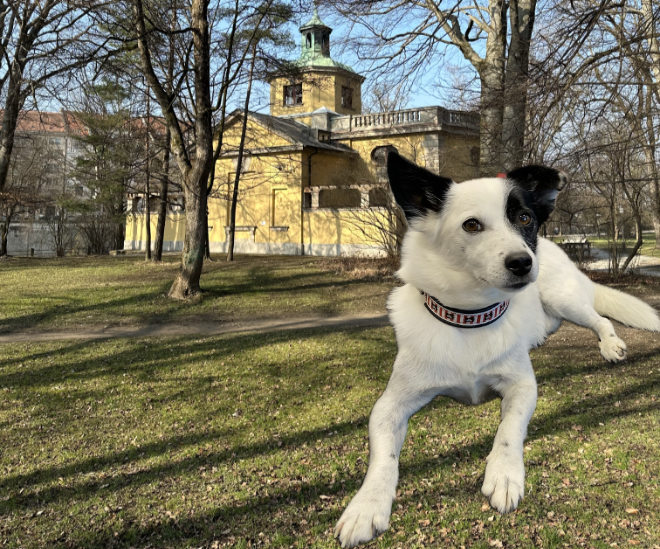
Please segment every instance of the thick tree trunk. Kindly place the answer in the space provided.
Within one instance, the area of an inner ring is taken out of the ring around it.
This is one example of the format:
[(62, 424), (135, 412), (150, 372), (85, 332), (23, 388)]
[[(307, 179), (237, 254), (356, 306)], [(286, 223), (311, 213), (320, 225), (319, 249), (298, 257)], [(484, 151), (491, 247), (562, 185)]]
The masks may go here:
[(170, 298), (187, 299), (201, 292), (199, 282), (203, 265), (206, 228), (207, 186), (213, 158), (212, 150), (213, 142), (210, 73), (210, 42), (208, 18), (208, 3), (203, 0), (193, 0), (190, 9), (190, 25), (192, 29), (194, 86), (194, 124), (195, 144), (193, 153), (189, 154), (181, 125), (174, 108), (174, 103), (155, 73), (146, 39), (147, 33), (144, 13), (141, 0), (134, 0), (134, 5), (139, 47), (144, 72), (161, 108), (165, 121), (172, 131), (172, 144), (182, 176), (186, 209), (186, 232), (180, 270), (169, 292)]
[(178, 299), (186, 299), (194, 296), (200, 292), (199, 280), (201, 275), (204, 258), (204, 250), (207, 227), (207, 185), (213, 159), (212, 107), (210, 97), (210, 42), (208, 20), (208, 6), (204, 0), (192, 0), (191, 17), (193, 32), (194, 79), (195, 87), (195, 131), (196, 139), (194, 165), (187, 161), (191, 169), (182, 170), (184, 175), (184, 188), (186, 203), (186, 230), (181, 268), (169, 292), (169, 296)]
[(199, 283), (203, 265), (206, 228), (206, 215), (207, 199), (206, 195), (207, 173), (201, 174), (197, 173), (190, 173), (185, 185), (186, 217), (186, 230), (181, 264), (179, 272), (169, 292), (169, 296), (176, 299), (187, 299), (196, 295), (201, 291)]
[(485, 57), (477, 68), (480, 78), (481, 87), (480, 124), (480, 173), (485, 176), (493, 176), (504, 170), (502, 155), (503, 93), (507, 30), (506, 19), (507, 4), (502, 0), (490, 0), (489, 5), (490, 25), (492, 30), (488, 34)]
[(8, 93), (5, 101), (4, 110), (2, 114), (2, 124), (0, 130), (0, 192), (4, 189), (7, 180), (15, 138), (15, 133), (18, 121), (19, 112), (23, 102), (18, 85), (10, 81), (8, 88)]
[(480, 159), (479, 171), (482, 176), (494, 177), (497, 173), (504, 171), (501, 146), (502, 124), (503, 120), (501, 79), (495, 67), (484, 70), (484, 74), (481, 75), (480, 135)]
[(509, 7), (510, 29), (511, 35), (506, 64), (504, 83), (504, 90), (502, 140), (504, 171), (508, 171), (522, 165), (524, 140), (526, 120), (527, 91), (529, 76), (529, 52), (534, 21), (536, 0), (511, 0)]

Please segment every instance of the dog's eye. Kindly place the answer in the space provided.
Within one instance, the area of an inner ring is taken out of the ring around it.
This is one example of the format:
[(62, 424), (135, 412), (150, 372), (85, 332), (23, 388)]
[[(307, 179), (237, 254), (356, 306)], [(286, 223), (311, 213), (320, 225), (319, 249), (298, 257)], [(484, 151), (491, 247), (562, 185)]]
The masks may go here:
[(532, 219), (530, 215), (526, 213), (523, 213), (519, 214), (518, 219), (521, 225), (528, 225), (531, 223)]
[(468, 232), (479, 232), (483, 230), (482, 224), (476, 219), (470, 218), (463, 223), (463, 229)]

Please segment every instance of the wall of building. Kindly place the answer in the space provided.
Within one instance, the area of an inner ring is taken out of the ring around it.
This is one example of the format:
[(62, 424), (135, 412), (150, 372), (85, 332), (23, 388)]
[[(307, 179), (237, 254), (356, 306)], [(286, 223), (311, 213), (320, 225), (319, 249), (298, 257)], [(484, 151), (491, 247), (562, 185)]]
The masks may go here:
[(361, 209), (340, 209), (321, 208), (317, 209), (306, 209), (303, 213), (305, 255), (335, 256), (355, 256), (378, 257), (386, 255), (386, 250), (394, 248), (394, 236), (386, 227), (392, 226), (391, 213), (385, 208)]
[[(357, 75), (353, 75), (347, 71), (329, 69), (325, 71), (309, 71), (299, 80), (283, 77), (274, 78), (270, 83), (270, 94), (271, 116), (283, 116), (304, 113), (309, 113), (320, 108), (325, 107), (340, 114), (360, 114), (362, 109), (361, 96), (361, 78)], [(302, 82), (303, 95), (301, 104), (286, 106), (284, 102), (284, 87), (297, 82)], [(343, 86), (350, 87), (353, 91), (352, 108), (342, 106), (341, 96)]]
[[(185, 213), (168, 213), (164, 234), (163, 251), (168, 252), (183, 250), (183, 240), (185, 233)], [(126, 226), (124, 246), (124, 250), (131, 250), (133, 251), (146, 249), (146, 232), (145, 228), (146, 224), (146, 216), (143, 214), (129, 214), (126, 218)], [(156, 232), (158, 215), (153, 212), (150, 218), (151, 238), (151, 247), (153, 248)]]
[[(244, 158), (236, 218), (235, 251), (239, 253), (338, 255), (382, 255), (394, 247), (394, 210), (388, 201), (386, 167), (372, 159), (372, 150), (392, 144), (402, 154), (420, 165), (459, 181), (477, 176), (478, 135), (457, 126), (457, 130), (442, 131), (444, 117), (454, 114), (438, 107), (376, 116), (372, 126), (346, 130), (332, 143), (343, 143), (353, 149), (341, 152), (302, 146), (289, 141), (259, 124), (249, 123), (247, 148), (259, 151)], [(220, 159), (216, 167), (215, 191), (209, 202), (210, 248), (215, 253), (226, 252), (230, 198), (236, 170), (236, 155), (229, 154)], [(142, 226), (127, 226), (127, 247), (140, 248)], [(225, 140), (229, 151), (236, 149), (241, 125), (236, 122), (227, 129)], [(181, 249), (183, 237), (183, 222), (172, 220), (178, 228), (169, 228), (174, 239), (168, 249)], [(428, 122), (422, 117), (433, 116)], [(392, 120), (402, 122), (398, 127)], [(383, 124), (373, 127), (382, 119)]]
[(383, 177), (381, 166), (371, 160), (371, 153), (377, 147), (391, 145), (395, 147), (401, 155), (423, 167), (457, 181), (461, 181), (478, 176), (478, 154), (479, 140), (478, 136), (458, 135), (437, 131), (433, 132), (381, 135), (342, 139), (338, 142), (345, 144), (358, 152), (360, 160), (356, 169), (355, 177), (366, 180), (377, 180)]

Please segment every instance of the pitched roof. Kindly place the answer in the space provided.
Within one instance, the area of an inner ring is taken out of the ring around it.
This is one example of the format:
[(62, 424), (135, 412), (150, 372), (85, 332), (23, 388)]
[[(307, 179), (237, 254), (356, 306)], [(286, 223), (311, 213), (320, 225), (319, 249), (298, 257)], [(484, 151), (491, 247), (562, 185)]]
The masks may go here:
[[(304, 124), (291, 119), (249, 111), (249, 118), (291, 142), (294, 144), (305, 147), (352, 154), (358, 154), (354, 150), (349, 147), (342, 144), (320, 141), (317, 136), (317, 131)], [(242, 117), (243, 111), (237, 110), (230, 115), (230, 119), (234, 117)]]
[(36, 133), (59, 134), (71, 134), (82, 135), (86, 133), (85, 126), (75, 114), (69, 111), (53, 112), (44, 112), (33, 110), (28, 110), (19, 112), (16, 129), (17, 133)]

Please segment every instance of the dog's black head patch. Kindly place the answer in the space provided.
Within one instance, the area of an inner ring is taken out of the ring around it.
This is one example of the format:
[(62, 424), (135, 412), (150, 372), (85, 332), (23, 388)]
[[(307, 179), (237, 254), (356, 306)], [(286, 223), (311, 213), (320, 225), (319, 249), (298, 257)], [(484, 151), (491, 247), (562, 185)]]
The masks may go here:
[(557, 194), (566, 184), (568, 180), (566, 174), (556, 169), (537, 165), (530, 165), (507, 172), (507, 179), (512, 181), (524, 191), (523, 201), (533, 210), (539, 227), (546, 221), (554, 209)]
[(409, 221), (415, 217), (423, 215), (429, 211), (440, 212), (448, 190), (453, 183), (451, 179), (439, 176), (407, 160), (395, 152), (389, 152), (387, 156), (387, 171), (391, 189), (397, 202), (404, 212), (406, 217)]
[(506, 207), (506, 215), (508, 220), (515, 229), (519, 231), (524, 240), (532, 251), (536, 251), (537, 239), (537, 235), (539, 224), (536, 213), (533, 209), (533, 203), (530, 203), (531, 193), (516, 186), (511, 191), (507, 198)]

